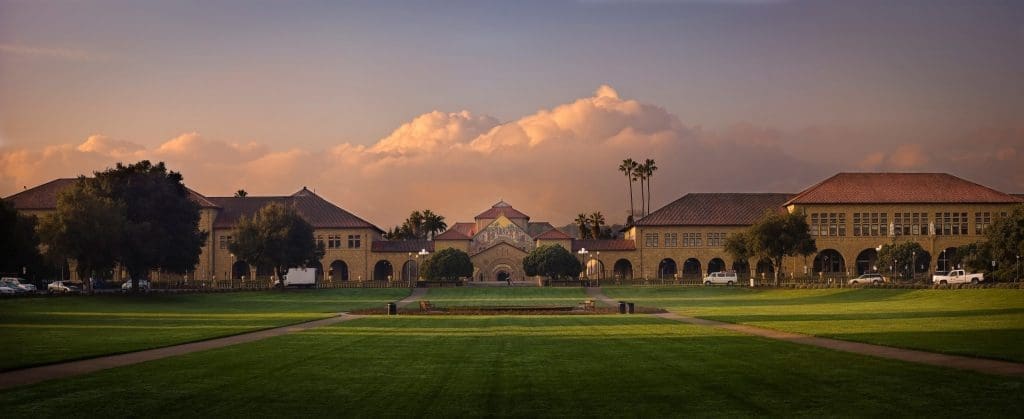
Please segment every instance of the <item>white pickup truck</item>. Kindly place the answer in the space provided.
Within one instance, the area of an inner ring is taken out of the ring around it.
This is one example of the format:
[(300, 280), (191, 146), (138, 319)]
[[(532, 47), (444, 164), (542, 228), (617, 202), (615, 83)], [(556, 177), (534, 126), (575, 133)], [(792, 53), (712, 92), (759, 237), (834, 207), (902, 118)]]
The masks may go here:
[(984, 281), (984, 274), (982, 273), (967, 274), (964, 270), (952, 270), (945, 274), (935, 273), (932, 278), (933, 283), (940, 284), (961, 284), (966, 283), (977, 284), (980, 282)]
[(284, 281), (284, 286), (303, 287), (312, 287), (315, 285), (316, 277), (316, 269), (298, 268), (291, 268), (285, 276)]

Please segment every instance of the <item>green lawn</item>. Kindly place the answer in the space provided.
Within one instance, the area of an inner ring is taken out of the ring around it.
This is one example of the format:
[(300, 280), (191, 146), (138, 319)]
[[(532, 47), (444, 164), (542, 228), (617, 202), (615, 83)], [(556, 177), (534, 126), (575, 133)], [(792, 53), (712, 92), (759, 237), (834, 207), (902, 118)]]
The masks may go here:
[(316, 416), (403, 417), (551, 417), (834, 416), (875, 417), (895, 415), (903, 417), (1017, 417), (1024, 408), (1024, 379), (997, 377), (842, 353), (642, 316), (377, 317), (357, 320), (295, 334), (0, 392), (5, 417), (303, 417)]
[(590, 298), (586, 294), (584, 289), (579, 287), (573, 288), (504, 287), (503, 287), (461, 287), (457, 288), (431, 288), (423, 299), (428, 300), (437, 307), (448, 307), (461, 306), (465, 307), (488, 306), (573, 306)]
[(643, 288), (604, 288), (605, 294), (614, 298), (630, 300), (645, 306), (662, 307), (680, 314), (834, 338), (932, 351), (1012, 360), (1024, 363), (1024, 290), (995, 289), (929, 290), (864, 289), (766, 290), (736, 287), (694, 288), (671, 287)]
[(406, 289), (337, 289), (333, 290), (300, 290), (206, 294), (189, 294), (110, 295), (7, 299), (0, 301), (0, 354), (0, 371), (28, 366), (152, 348), (234, 334), (326, 317), (336, 312), (378, 306), (403, 298), (410, 292)]

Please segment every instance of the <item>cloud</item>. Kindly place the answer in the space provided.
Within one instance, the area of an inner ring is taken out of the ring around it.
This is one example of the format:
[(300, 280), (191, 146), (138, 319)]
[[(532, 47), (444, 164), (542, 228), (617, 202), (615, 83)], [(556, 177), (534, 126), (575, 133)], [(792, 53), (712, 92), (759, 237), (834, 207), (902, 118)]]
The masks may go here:
[(622, 222), (628, 210), (627, 179), (616, 169), (623, 158), (655, 159), (659, 167), (651, 185), (655, 209), (688, 192), (707, 191), (749, 192), (753, 191), (796, 192), (836, 172), (846, 170), (923, 170), (951, 172), (1005, 191), (1024, 190), (1024, 155), (1019, 149), (1024, 142), (1024, 129), (994, 129), (967, 133), (929, 142), (865, 142), (865, 133), (844, 128), (814, 127), (795, 132), (743, 123), (715, 131), (684, 123), (664, 108), (623, 97), (610, 86), (601, 86), (591, 95), (503, 123), (494, 117), (463, 110), (455, 112), (431, 111), (415, 117), (372, 145), (340, 143), (323, 150), (281, 149), (266, 144), (210, 138), (194, 132), (181, 134), (149, 149), (132, 142), (95, 135), (78, 144), (46, 147), (38, 150), (22, 148), (0, 149), (0, 193), (6, 194), (59, 177), (86, 174), (112, 166), (115, 162), (147, 159), (164, 161), (174, 170), (182, 172), (189, 187), (211, 196), (224, 196), (242, 188), (254, 195), (283, 195), (307, 186), (331, 201), (383, 227), (397, 224), (413, 209), (430, 208), (446, 216), (449, 223), (468, 220), (502, 198), (536, 219), (560, 225), (570, 222), (578, 212), (602, 211), (611, 222)]
[(87, 61), (96, 59), (97, 56), (86, 51), (77, 49), (32, 46), (20, 44), (0, 43), (0, 54), (30, 58), (42, 58), (75, 61)]

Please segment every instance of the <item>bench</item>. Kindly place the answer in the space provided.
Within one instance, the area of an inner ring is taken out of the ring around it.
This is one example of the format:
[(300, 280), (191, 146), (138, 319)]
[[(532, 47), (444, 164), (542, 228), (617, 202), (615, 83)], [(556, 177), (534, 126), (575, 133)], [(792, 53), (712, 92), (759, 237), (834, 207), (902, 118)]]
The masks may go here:
[(594, 311), (596, 306), (595, 305), (595, 301), (593, 300), (586, 300), (585, 302), (579, 303), (578, 308), (585, 311)]
[(433, 309), (434, 308), (431, 302), (426, 300), (420, 300), (419, 303), (420, 309), (424, 311), (429, 311)]

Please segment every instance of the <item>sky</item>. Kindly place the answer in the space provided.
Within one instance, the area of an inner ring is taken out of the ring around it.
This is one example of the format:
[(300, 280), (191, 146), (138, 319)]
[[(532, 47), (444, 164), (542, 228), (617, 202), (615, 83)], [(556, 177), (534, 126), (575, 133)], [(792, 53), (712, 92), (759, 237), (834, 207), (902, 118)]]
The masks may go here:
[(1010, 193), (1024, 190), (1024, 1), (551, 0), (547, 1), (180, 1), (0, 0), (0, 197), (58, 178), (75, 176), (142, 159), (162, 161), (183, 174), (187, 185), (208, 196), (228, 196), (243, 188), (253, 195), (287, 195), (307, 186), (325, 198), (384, 228), (398, 223), (414, 209), (431, 208), (452, 222), (468, 220), (502, 198), (537, 220), (567, 225), (580, 212), (602, 211), (610, 222), (622, 222), (629, 208), (626, 178), (616, 168), (624, 158), (657, 160), (658, 169), (651, 185), (654, 209), (691, 192), (797, 192), (839, 171), (947, 172)]

